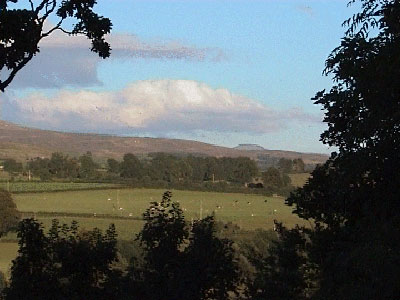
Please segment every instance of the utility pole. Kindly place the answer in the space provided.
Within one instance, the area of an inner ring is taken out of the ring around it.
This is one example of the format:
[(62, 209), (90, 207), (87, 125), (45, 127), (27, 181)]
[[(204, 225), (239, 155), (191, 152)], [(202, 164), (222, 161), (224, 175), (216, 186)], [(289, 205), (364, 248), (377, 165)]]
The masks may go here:
[(203, 209), (202, 204), (202, 200), (200, 200), (200, 215), (199, 213), (200, 217), (200, 221), (202, 218)]
[(120, 210), (120, 215), (122, 215), (122, 211), (120, 206), (119, 195), (119, 188), (117, 191), (117, 208), (119, 212)]

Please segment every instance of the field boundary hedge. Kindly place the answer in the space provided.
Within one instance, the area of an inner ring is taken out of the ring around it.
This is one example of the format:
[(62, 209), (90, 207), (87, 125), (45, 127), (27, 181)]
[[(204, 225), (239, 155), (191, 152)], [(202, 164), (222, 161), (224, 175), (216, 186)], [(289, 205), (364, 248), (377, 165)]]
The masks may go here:
[(76, 217), (77, 218), (85, 218), (102, 219), (131, 220), (138, 220), (142, 221), (144, 219), (140, 217), (135, 217), (112, 215), (108, 214), (90, 213), (79, 213), (57, 212), (21, 212), (21, 216), (23, 219), (26, 218), (58, 218), (63, 217), (72, 218)]
[[(65, 183), (65, 188), (61, 185), (64, 183), (56, 182), (16, 182), (14, 183), (10, 183), (9, 187), (10, 193), (14, 194), (35, 193), (47, 193), (49, 192), (54, 193), (58, 192), (79, 191), (95, 190), (116, 189), (122, 189), (129, 188), (129, 186), (120, 184), (108, 183), (95, 183), (98, 185), (93, 185), (93, 183), (87, 183), (87, 187), (84, 183)], [(0, 188), (8, 190), (8, 185), (7, 187), (4, 183), (0, 183)]]

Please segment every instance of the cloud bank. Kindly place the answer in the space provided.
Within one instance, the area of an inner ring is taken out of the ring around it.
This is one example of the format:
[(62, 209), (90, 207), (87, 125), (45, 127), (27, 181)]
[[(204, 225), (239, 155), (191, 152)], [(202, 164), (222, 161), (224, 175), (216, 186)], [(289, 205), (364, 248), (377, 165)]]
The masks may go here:
[(23, 98), (15, 98), (11, 100), (5, 100), (3, 104), (3, 111), (7, 111), (7, 116), (2, 117), (11, 121), (37, 127), (57, 130), (125, 134), (139, 134), (150, 133), (154, 135), (164, 135), (176, 133), (194, 133), (199, 131), (233, 133), (263, 134), (280, 131), (292, 122), (311, 123), (320, 122), (320, 117), (304, 113), (299, 107), (284, 111), (279, 111), (272, 109), (261, 103), (243, 96), (231, 93), (228, 89), (214, 89), (205, 84), (194, 81), (184, 80), (148, 80), (135, 82), (118, 91), (108, 92), (78, 91), (61, 91), (53, 96), (46, 96), (40, 93), (33, 93)]
[[(98, 77), (97, 69), (102, 60), (94, 53), (90, 51), (91, 46), (89, 40), (83, 36), (69, 36), (64, 34), (59, 31), (55, 31), (52, 35), (40, 43), (40, 51), (16, 77), (11, 87), (15, 89), (20, 88), (61, 88), (66, 86), (83, 87), (93, 86), (102, 84)], [(223, 51), (217, 48), (202, 48), (185, 45), (179, 42), (173, 41), (144, 41), (136, 36), (129, 34), (113, 34), (106, 37), (112, 48), (111, 60), (116, 59), (147, 59), (170, 60), (184, 60), (200, 62), (207, 61), (218, 62), (224, 60), (226, 56)]]

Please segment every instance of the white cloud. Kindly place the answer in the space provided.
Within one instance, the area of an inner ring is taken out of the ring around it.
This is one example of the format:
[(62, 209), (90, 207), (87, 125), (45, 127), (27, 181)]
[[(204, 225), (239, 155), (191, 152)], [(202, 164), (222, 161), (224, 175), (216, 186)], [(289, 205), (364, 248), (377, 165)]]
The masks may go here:
[[(83, 36), (69, 36), (59, 31), (55, 31), (51, 36), (43, 40), (40, 44), (40, 51), (18, 74), (12, 83), (11, 88), (59, 88), (67, 86), (83, 87), (101, 85), (102, 83), (98, 77), (97, 69), (99, 64), (102, 60), (96, 54), (90, 51), (91, 46), (89, 40)], [(215, 48), (202, 48), (185, 45), (176, 41), (144, 41), (134, 35), (128, 34), (113, 34), (106, 37), (112, 48), (112, 53), (110, 59), (149, 59), (203, 61), (212, 61), (216, 62), (224, 60), (226, 57), (222, 50)]]
[(4, 106), (7, 111), (12, 112), (7, 120), (43, 128), (90, 132), (129, 134), (149, 133), (163, 135), (174, 133), (193, 133), (198, 131), (236, 133), (262, 134), (279, 131), (287, 126), (288, 122), (314, 123), (320, 121), (319, 117), (307, 114), (297, 107), (287, 111), (276, 111), (257, 101), (232, 93), (226, 89), (213, 89), (205, 84), (194, 81), (182, 80), (149, 80), (132, 83), (122, 90), (113, 92), (71, 91), (62, 91), (51, 97), (46, 96), (40, 93), (33, 93), (26, 97), (5, 101)]

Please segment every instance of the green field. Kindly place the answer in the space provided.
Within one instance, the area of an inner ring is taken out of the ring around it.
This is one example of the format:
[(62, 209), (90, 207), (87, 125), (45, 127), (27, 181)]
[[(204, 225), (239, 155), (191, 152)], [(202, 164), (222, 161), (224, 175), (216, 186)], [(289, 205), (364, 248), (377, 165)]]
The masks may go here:
[[(274, 219), (281, 220), (290, 227), (302, 221), (292, 214), (292, 209), (284, 205), (284, 198), (275, 198), (258, 195), (231, 193), (198, 192), (173, 190), (173, 200), (179, 202), (187, 220), (215, 213), (217, 220), (236, 223), (244, 229), (249, 230), (259, 228), (272, 228)], [(74, 191), (52, 193), (14, 194), (15, 203), (21, 212), (45, 212), (68, 213), (105, 214), (111, 216), (120, 216), (128, 218), (139, 218), (152, 201), (160, 201), (164, 190), (158, 189), (112, 189), (108, 190)]]
[(84, 183), (62, 182), (42, 182), (28, 181), (6, 182), (2, 181), (4, 182), (0, 182), (0, 188), (8, 190), (12, 193), (19, 193), (42, 192), (51, 192), (73, 190), (81, 190), (104, 189), (117, 187), (120, 186), (115, 184), (99, 183)]
[[(50, 227), (52, 219), (51, 213), (56, 213), (58, 219), (62, 222), (70, 224), (72, 220), (78, 221), (81, 228), (89, 230), (95, 227), (106, 230), (110, 223), (114, 223), (120, 239), (132, 240), (141, 229), (143, 225), (141, 218), (143, 212), (149, 207), (149, 203), (153, 201), (160, 201), (164, 190), (160, 189), (107, 189), (105, 190), (90, 190), (57, 192), (29, 193), (14, 194), (13, 197), (18, 208), (22, 212), (32, 212), (37, 214), (37, 218), (46, 228)], [(243, 230), (252, 230), (257, 228), (272, 229), (274, 219), (284, 222), (289, 227), (306, 222), (292, 213), (292, 208), (286, 206), (282, 197), (268, 197), (251, 194), (227, 193), (201, 192), (172, 190), (173, 200), (179, 202), (188, 221), (214, 213), (217, 220), (237, 223)], [(17, 249), (15, 243), (0, 243), (0, 270), (6, 270)], [(78, 214), (75, 218), (67, 214)], [(12, 234), (6, 238), (16, 238)], [(79, 214), (87, 214), (83, 217)]]

